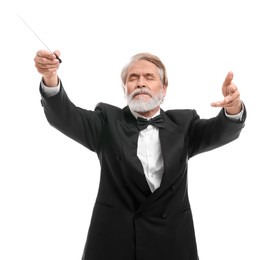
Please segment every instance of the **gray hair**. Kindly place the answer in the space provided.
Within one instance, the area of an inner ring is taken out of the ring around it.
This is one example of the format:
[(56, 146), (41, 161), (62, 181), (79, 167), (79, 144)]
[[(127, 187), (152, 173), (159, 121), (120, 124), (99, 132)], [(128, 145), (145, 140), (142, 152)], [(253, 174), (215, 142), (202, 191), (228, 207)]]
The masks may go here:
[(157, 66), (157, 68), (158, 68), (161, 81), (162, 82), (164, 86), (168, 86), (168, 81), (166, 69), (164, 65), (160, 59), (156, 56), (149, 53), (139, 53), (131, 57), (130, 61), (126, 64), (122, 70), (121, 74), (121, 78), (123, 86), (124, 87), (126, 82), (128, 70), (132, 63), (139, 60), (145, 60), (150, 62)]

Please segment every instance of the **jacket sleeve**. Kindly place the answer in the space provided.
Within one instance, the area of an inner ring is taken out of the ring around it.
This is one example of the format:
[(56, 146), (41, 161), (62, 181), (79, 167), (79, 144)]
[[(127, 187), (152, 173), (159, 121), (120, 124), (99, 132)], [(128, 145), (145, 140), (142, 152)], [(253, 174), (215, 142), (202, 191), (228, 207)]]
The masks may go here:
[(215, 117), (208, 119), (200, 119), (194, 110), (194, 115), (189, 133), (189, 158), (197, 154), (201, 153), (217, 148), (226, 144), (233, 141), (238, 138), (242, 130), (245, 125), (246, 115), (246, 110), (244, 105), (244, 112), (241, 121), (232, 120), (225, 115), (224, 109), (221, 110), (219, 114)]
[(87, 110), (77, 107), (71, 102), (66, 93), (61, 82), (59, 94), (51, 97), (46, 97), (42, 90), (40, 86), (41, 97), (42, 96), (41, 102), (44, 109), (45, 116), (50, 124), (61, 132), (87, 148), (95, 152), (99, 152), (99, 147), (101, 131), (103, 124), (103, 118), (101, 109), (93, 111)]

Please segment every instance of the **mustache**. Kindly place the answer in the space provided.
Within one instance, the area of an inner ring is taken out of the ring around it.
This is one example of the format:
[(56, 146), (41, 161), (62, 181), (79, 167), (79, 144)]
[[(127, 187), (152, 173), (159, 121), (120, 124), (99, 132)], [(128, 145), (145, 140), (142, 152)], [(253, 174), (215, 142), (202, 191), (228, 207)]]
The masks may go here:
[(152, 93), (146, 88), (140, 88), (142, 89), (138, 89), (134, 90), (131, 94), (130, 92), (130, 97), (133, 98), (137, 95), (142, 94), (146, 94), (150, 96), (151, 97), (152, 97)]

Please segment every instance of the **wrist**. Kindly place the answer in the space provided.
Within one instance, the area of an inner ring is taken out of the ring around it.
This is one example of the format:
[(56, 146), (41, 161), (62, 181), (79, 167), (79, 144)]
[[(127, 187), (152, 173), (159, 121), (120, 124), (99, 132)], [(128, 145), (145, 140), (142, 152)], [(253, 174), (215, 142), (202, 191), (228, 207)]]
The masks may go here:
[(240, 104), (233, 106), (235, 107), (231, 107), (225, 108), (227, 114), (230, 115), (235, 115), (239, 114), (242, 110), (243, 109), (242, 102), (238, 103)]
[(225, 109), (227, 113), (227, 114), (231, 115), (235, 115), (239, 114), (242, 110), (243, 109), (242, 102), (239, 102), (239, 103), (232, 107), (229, 107), (225, 108)]
[(57, 74), (53, 74), (55, 75), (48, 76), (44, 76), (43, 75), (42, 80), (45, 86), (46, 85), (48, 87), (54, 87), (58, 86), (59, 82), (59, 78), (58, 78)]

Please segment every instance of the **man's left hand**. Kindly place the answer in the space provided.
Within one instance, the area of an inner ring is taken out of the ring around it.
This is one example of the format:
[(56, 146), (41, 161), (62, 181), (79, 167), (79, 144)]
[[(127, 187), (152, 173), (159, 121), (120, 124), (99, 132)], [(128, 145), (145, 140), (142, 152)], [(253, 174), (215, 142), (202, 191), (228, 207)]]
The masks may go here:
[(210, 104), (214, 107), (223, 107), (229, 115), (234, 115), (239, 113), (242, 109), (242, 102), (240, 99), (240, 94), (238, 89), (236, 85), (232, 82), (233, 78), (233, 73), (229, 72), (226, 77), (222, 87), (222, 91), (224, 98), (224, 100), (216, 102)]

